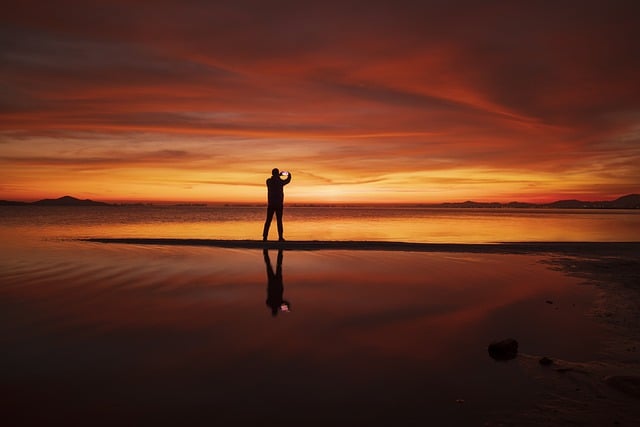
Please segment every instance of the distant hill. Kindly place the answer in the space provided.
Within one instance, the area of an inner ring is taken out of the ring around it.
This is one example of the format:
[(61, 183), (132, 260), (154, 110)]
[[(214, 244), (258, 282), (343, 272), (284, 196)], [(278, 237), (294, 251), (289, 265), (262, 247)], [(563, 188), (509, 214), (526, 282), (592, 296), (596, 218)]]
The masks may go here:
[(636, 209), (640, 208), (640, 194), (631, 194), (619, 198), (609, 203), (612, 208), (625, 209)]
[(433, 205), (434, 207), (455, 208), (497, 208), (506, 207), (506, 205), (500, 203), (494, 202), (482, 202), (466, 201), (464, 202), (449, 202)]
[(571, 200), (562, 200), (544, 204), (539, 204), (519, 202), (502, 203), (490, 202), (479, 202), (469, 201), (458, 203), (443, 203), (431, 206), (435, 207), (454, 208), (545, 208), (568, 209), (640, 209), (640, 194), (630, 194), (611, 201), (582, 201), (573, 199)]
[[(520, 202), (499, 203), (497, 202), (479, 202), (469, 201), (419, 205), (424, 206), (440, 208), (542, 208), (569, 209), (640, 209), (640, 194), (630, 194), (611, 201), (582, 201), (573, 199), (556, 201), (551, 203), (543, 204), (539, 204)], [(103, 202), (99, 202), (88, 199), (81, 200), (71, 196), (64, 196), (57, 199), (45, 199), (30, 203), (14, 201), (0, 200), (0, 206), (21, 206), (25, 205), (48, 206), (120, 206)], [(205, 206), (205, 204), (189, 204), (189, 206)], [(187, 204), (179, 204), (178, 206), (184, 206)]]
[(543, 207), (558, 208), (566, 208), (579, 209), (583, 208), (594, 209), (602, 208), (603, 209), (640, 209), (640, 194), (630, 194), (611, 201), (598, 201), (588, 202), (576, 200), (564, 200), (542, 205)]
[(88, 199), (81, 200), (71, 196), (64, 196), (57, 199), (45, 199), (34, 202), (33, 205), (46, 206), (109, 206), (109, 203), (99, 202)]
[(573, 209), (588, 208), (594, 202), (586, 202), (578, 200), (572, 199), (570, 200), (562, 200), (554, 202), (544, 205), (546, 207), (552, 208)]

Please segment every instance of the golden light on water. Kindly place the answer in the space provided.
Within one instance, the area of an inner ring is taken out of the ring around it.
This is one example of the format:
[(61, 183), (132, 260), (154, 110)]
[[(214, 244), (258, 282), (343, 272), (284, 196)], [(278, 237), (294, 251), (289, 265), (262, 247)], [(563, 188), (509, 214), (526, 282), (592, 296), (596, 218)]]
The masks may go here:
[[(382, 207), (370, 208), (287, 207), (284, 214), (284, 229), (287, 240), (395, 241), (443, 243), (479, 243), (533, 241), (640, 241), (640, 216), (633, 212), (615, 211), (590, 212), (540, 209), (510, 209), (462, 210), (403, 208), (399, 209)], [(50, 223), (37, 210), (24, 212), (24, 221), (31, 221), (31, 225), (5, 224), (3, 236), (6, 245), (18, 244), (22, 238), (30, 236), (36, 239), (54, 240), (73, 237), (132, 237), (153, 238), (254, 240), (260, 238), (265, 218), (265, 209), (261, 207), (109, 207), (89, 212), (89, 218), (76, 222), (72, 220), (79, 215), (70, 208), (59, 208), (51, 212)]]

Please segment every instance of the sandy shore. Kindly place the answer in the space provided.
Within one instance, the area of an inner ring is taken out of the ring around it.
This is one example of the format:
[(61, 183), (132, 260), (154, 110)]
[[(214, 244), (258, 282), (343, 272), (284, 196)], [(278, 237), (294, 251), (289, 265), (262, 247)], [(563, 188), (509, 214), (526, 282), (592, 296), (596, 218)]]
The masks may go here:
[[(545, 396), (528, 411), (510, 415), (486, 425), (499, 426), (636, 426), (640, 420), (640, 243), (597, 243), (593, 242), (573, 243), (506, 243), (487, 248), (495, 253), (517, 253), (546, 254), (544, 262), (552, 269), (583, 280), (585, 285), (597, 286), (600, 295), (588, 315), (603, 325), (608, 333), (607, 341), (603, 342), (599, 357), (595, 360), (561, 360), (550, 354), (519, 354), (515, 362), (529, 375), (543, 385), (546, 391)], [(550, 364), (542, 364), (541, 358), (551, 359)], [(472, 250), (479, 249), (470, 244)]]
[[(548, 392), (542, 402), (529, 412), (515, 416), (508, 425), (600, 426), (617, 425), (630, 426), (640, 424), (640, 253), (637, 249), (637, 244), (609, 245), (605, 251), (591, 250), (571, 253), (555, 252), (545, 261), (551, 268), (582, 279), (587, 284), (596, 286), (601, 291), (592, 311), (588, 315), (605, 325), (608, 335), (597, 360), (575, 361), (554, 359), (552, 355), (531, 355), (523, 354), (518, 357), (518, 363), (535, 378), (544, 384)], [(542, 367), (538, 361), (545, 356), (552, 359), (554, 363)]]
[(387, 251), (442, 252), (492, 253), (517, 254), (534, 254), (549, 253), (597, 256), (615, 256), (629, 254), (640, 253), (640, 242), (507, 242), (480, 244), (446, 243), (424, 243), (381, 241), (322, 241), (314, 240), (277, 242), (279, 241), (237, 240), (161, 238), (86, 238), (81, 240), (90, 242), (144, 245), (199, 246), (224, 248), (245, 249), (319, 250), (364, 250)]
[[(583, 426), (636, 425), (640, 420), (640, 242), (510, 242), (490, 244), (456, 244), (367, 241), (296, 241), (276, 242), (272, 241), (156, 238), (90, 238), (83, 241), (103, 243), (146, 245), (198, 246), (241, 249), (328, 250), (391, 251), (545, 255), (545, 263), (550, 268), (581, 279), (587, 284), (595, 286), (600, 290), (600, 295), (589, 315), (605, 326), (608, 332), (608, 337), (597, 360), (560, 360), (552, 354), (537, 355), (520, 353), (513, 363), (543, 385), (546, 392), (537, 403), (532, 402), (532, 409), (522, 413), (501, 415), (486, 425), (550, 425), (554, 426), (577, 425)], [(543, 365), (539, 362), (542, 357), (551, 358), (552, 364)]]

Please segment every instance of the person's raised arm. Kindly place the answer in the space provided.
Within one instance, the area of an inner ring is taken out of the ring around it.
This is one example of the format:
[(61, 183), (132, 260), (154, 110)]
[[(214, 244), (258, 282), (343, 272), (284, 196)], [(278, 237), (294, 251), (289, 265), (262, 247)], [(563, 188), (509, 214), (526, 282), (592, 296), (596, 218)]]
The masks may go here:
[(288, 184), (291, 180), (292, 176), (293, 175), (289, 172), (286, 179), (284, 180), (283, 181), (283, 185), (284, 185)]

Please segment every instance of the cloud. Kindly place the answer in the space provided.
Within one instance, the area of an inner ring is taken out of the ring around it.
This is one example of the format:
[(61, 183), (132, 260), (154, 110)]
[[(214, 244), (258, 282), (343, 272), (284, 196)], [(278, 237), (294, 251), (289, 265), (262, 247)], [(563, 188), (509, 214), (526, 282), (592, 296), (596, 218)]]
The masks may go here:
[[(147, 166), (159, 166), (174, 165), (178, 162), (182, 162), (206, 159), (210, 157), (187, 152), (183, 150), (174, 150), (167, 149), (149, 152), (132, 151), (127, 153), (123, 152), (117, 152), (105, 153), (106, 155), (98, 156), (84, 157), (76, 155), (68, 157), (58, 156), (0, 156), (0, 163), (4, 163), (17, 165), (36, 166), (56, 166), (69, 167), (77, 169), (95, 169), (128, 167)], [(181, 167), (185, 167), (184, 163), (181, 163)]]
[[(39, 2), (24, 0), (5, 9), (0, 20), (0, 136), (3, 163), (37, 167), (91, 169), (137, 167), (155, 177), (153, 168), (169, 166), (202, 173), (214, 167), (226, 174), (241, 169), (253, 175), (275, 163), (297, 165), (300, 178), (311, 185), (350, 185), (371, 189), (399, 173), (477, 170), (491, 171), (501, 182), (507, 174), (520, 173), (545, 183), (549, 174), (557, 174), (557, 187), (576, 184), (562, 178), (577, 172), (594, 187), (610, 189), (615, 176), (622, 189), (638, 184), (638, 176), (631, 169), (640, 159), (637, 149), (640, 103), (640, 53), (635, 42), (640, 36), (636, 21), (640, 8), (636, 2), (611, 1), (604, 7), (601, 1), (512, 3), (499, 1), (333, 1), (313, 2), (240, 0), (232, 2), (182, 1), (88, 3), (79, 1)], [(451, 178), (446, 184), (463, 188), (467, 182)], [(188, 175), (184, 181), (217, 181)]]

